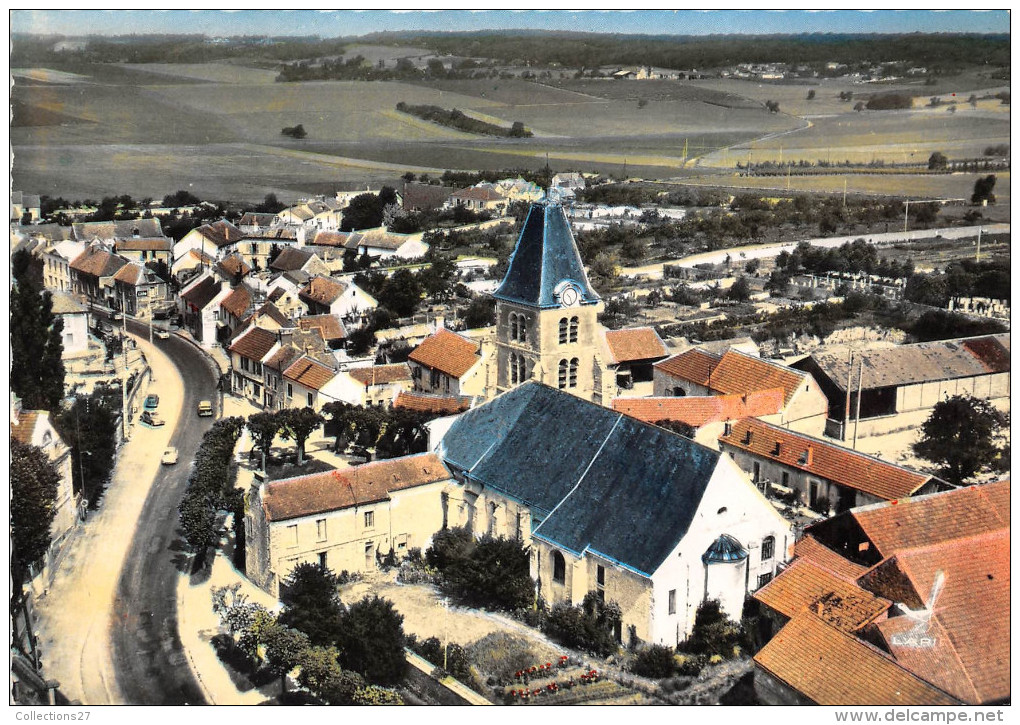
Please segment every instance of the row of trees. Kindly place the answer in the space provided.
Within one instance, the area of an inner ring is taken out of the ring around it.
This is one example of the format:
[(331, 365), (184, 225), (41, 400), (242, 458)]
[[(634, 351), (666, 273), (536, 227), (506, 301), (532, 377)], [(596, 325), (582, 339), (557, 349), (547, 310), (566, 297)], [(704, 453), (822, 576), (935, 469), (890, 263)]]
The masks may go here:
[(410, 105), (402, 101), (396, 104), (396, 110), (412, 115), (427, 121), (469, 133), (516, 138), (523, 138), (532, 137), (533, 133), (525, 128), (524, 124), (516, 120), (509, 129), (468, 116), (458, 109), (447, 110), (441, 107), (432, 105)]
[(904, 262), (894, 259), (879, 258), (876, 247), (862, 239), (856, 239), (837, 248), (821, 248), (802, 242), (791, 252), (783, 251), (776, 257), (776, 268), (790, 275), (806, 272), (817, 275), (829, 273), (862, 273), (892, 278), (910, 277), (914, 272), (914, 265), (912, 259), (908, 257)]
[(943, 272), (921, 273), (914, 274), (908, 280), (903, 294), (906, 300), (935, 307), (946, 308), (951, 298), (962, 297), (980, 297), (1003, 300), (1011, 300), (1010, 271), (1008, 263), (1000, 260), (978, 261), (969, 259), (954, 261), (947, 264)]

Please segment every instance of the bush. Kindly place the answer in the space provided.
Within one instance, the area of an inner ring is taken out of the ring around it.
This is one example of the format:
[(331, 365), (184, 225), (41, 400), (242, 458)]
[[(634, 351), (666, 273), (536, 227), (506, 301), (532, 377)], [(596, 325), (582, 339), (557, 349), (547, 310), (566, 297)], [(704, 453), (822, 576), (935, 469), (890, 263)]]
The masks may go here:
[(368, 685), (368, 686), (357, 690), (352, 699), (353, 704), (358, 705), (403, 705), (404, 703), (400, 696), (396, 691), (374, 685)]
[(674, 660), (676, 664), (677, 671), (681, 677), (697, 677), (701, 671), (708, 663), (708, 657), (703, 655), (677, 655)]
[(459, 527), (450, 529), (444, 529), (434, 534), (432, 546), (425, 553), (425, 558), (428, 564), (441, 572), (445, 571), (452, 563), (464, 561), (467, 557), (473, 544), (473, 538), (471, 534), (466, 528)]
[(729, 620), (723, 612), (717, 600), (706, 600), (698, 608), (691, 636), (679, 647), (682, 651), (693, 654), (707, 656), (718, 655), (728, 658), (733, 656), (734, 648), (744, 643), (743, 633), (739, 625)]
[(674, 649), (665, 646), (655, 644), (638, 652), (630, 669), (636, 674), (646, 677), (658, 679), (669, 677), (676, 671), (676, 664), (674, 660)]
[(547, 635), (569, 647), (583, 650), (602, 657), (615, 653), (619, 646), (615, 636), (615, 630), (620, 624), (622, 616), (619, 606), (614, 602), (605, 603), (600, 601), (596, 592), (589, 592), (580, 606), (573, 607), (566, 604), (555, 605), (547, 618), (543, 630)]
[(482, 672), (495, 678), (501, 683), (509, 684), (513, 682), (515, 672), (527, 668), (535, 663), (537, 655), (532, 649), (529, 641), (525, 638), (500, 632), (495, 632), (479, 639), (467, 648), (467, 658)]
[(387, 684), (398, 682), (403, 675), (406, 664), (403, 651), (405, 639), (402, 627), (403, 617), (395, 609), (392, 602), (377, 596), (367, 597), (352, 605), (343, 618), (338, 644), (344, 666), (361, 674), (369, 681)]

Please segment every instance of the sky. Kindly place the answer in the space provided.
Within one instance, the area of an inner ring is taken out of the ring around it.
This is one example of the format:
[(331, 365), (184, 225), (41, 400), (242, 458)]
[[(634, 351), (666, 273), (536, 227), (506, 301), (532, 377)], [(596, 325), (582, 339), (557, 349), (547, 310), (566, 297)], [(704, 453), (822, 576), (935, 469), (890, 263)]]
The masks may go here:
[(198, 33), (213, 35), (316, 35), (326, 38), (361, 35), (386, 30), (424, 30), (457, 31), (496, 29), (535, 29), (644, 34), (702, 35), (709, 34), (962, 32), (983, 33), (1009, 33), (1009, 13), (1005, 10), (977, 11), (960, 10), (944, 11), (912, 10), (895, 11), (723, 10), (698, 11), (680, 10), (600, 11), (502, 11), (443, 10), (439, 11), (326, 10), (12, 10), (11, 32), (81, 35), (93, 34)]

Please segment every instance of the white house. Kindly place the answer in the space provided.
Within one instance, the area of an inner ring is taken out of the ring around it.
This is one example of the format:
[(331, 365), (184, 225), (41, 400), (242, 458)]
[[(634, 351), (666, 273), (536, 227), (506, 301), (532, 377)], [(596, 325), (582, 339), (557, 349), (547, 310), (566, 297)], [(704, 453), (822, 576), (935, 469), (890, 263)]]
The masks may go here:
[(87, 353), (89, 340), (88, 325), (88, 310), (67, 292), (54, 292), (52, 296), (52, 313), (63, 321), (62, 340), (63, 349), (62, 358), (72, 358)]
[(386, 259), (393, 257), (404, 259), (416, 259), (425, 255), (429, 249), (429, 245), (422, 241), (422, 234), (400, 234), (387, 231), (383, 226), (378, 228), (351, 232), (347, 235), (343, 245), (346, 250), (354, 251), (359, 255)]
[(215, 222), (204, 224), (190, 231), (178, 242), (173, 246), (173, 259), (175, 264), (192, 250), (220, 259), (233, 252), (237, 251), (236, 246), (245, 236), (243, 232), (224, 218)]
[(351, 281), (316, 274), (299, 292), (298, 299), (307, 306), (308, 313), (313, 315), (320, 314), (338, 315), (345, 322), (361, 322), (369, 312), (379, 305), (374, 298)]
[(409, 367), (407, 363), (353, 367), (340, 371), (319, 392), (330, 399), (365, 407), (372, 406), (388, 408), (392, 406), (400, 392), (412, 390), (412, 381)]
[(216, 333), (220, 319), (219, 304), (231, 291), (230, 287), (216, 278), (211, 272), (205, 271), (194, 278), (179, 291), (180, 311), (185, 325), (200, 344), (204, 347), (212, 347), (216, 342)]

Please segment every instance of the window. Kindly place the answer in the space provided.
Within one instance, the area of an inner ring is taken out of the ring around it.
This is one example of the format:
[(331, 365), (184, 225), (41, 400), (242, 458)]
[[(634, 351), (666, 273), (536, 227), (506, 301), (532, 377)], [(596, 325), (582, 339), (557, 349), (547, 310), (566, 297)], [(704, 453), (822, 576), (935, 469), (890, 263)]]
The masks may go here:
[(430, 388), (435, 389), (439, 388), (441, 375), (438, 370), (432, 369), (430, 372)]
[(769, 573), (762, 574), (758, 576), (758, 589), (766, 585), (772, 580), (773, 576), (772, 572), (767, 572)]
[(509, 313), (509, 329), (510, 339), (514, 341), (518, 340), (519, 330), (519, 325), (518, 316), (514, 313)]
[(308, 407), (313, 407), (314, 403), (313, 393), (309, 392), (307, 394), (307, 403)]
[(762, 553), (761, 557), (763, 562), (774, 557), (775, 538), (772, 536), (767, 536), (762, 543)]
[(316, 519), (316, 525), (317, 541), (325, 541), (327, 537), (326, 528), (326, 518)]
[(365, 528), (374, 528), (374, 511), (366, 511), (364, 514), (364, 524)]
[(578, 342), (578, 336), (579, 318), (575, 316), (570, 319), (569, 328), (569, 342), (574, 343)]
[(327, 552), (321, 552), (318, 554), (319, 564), (320, 568), (325, 569), (327, 568)]
[(245, 357), (241, 357), (240, 360), (242, 370), (247, 372), (250, 368), (249, 360)]
[(783, 471), (781, 474), (781, 482), (783, 486), (789, 486), (789, 472)]
[(578, 358), (573, 358), (569, 364), (569, 382), (568, 387), (573, 388), (577, 388), (577, 375), (579, 364)]
[(287, 387), (287, 392), (288, 398), (292, 397), (293, 395), (293, 391), (292, 384), (288, 382)]
[(255, 383), (253, 386), (253, 397), (258, 398), (260, 397), (262, 392), (260, 384)]
[(668, 591), (668, 614), (672, 615), (676, 614), (676, 591), (677, 590), (673, 589)]
[(753, 474), (752, 481), (756, 483), (760, 481), (760, 464), (757, 462), (753, 462)]
[(560, 584), (565, 583), (565, 560), (562, 554), (558, 551), (553, 551), (553, 581)]
[(565, 344), (569, 341), (568, 330), (568, 321), (566, 317), (559, 319), (559, 344)]
[(296, 547), (298, 543), (298, 537), (297, 524), (286, 526), (285, 545), (288, 547)]
[(527, 334), (526, 319), (524, 315), (521, 315), (519, 321), (519, 341), (523, 343), (527, 343)]
[(568, 363), (566, 359), (559, 361), (558, 370), (558, 389), (564, 389), (567, 387), (567, 377)]
[(597, 583), (600, 587), (605, 585), (605, 568), (601, 565), (597, 565)]

